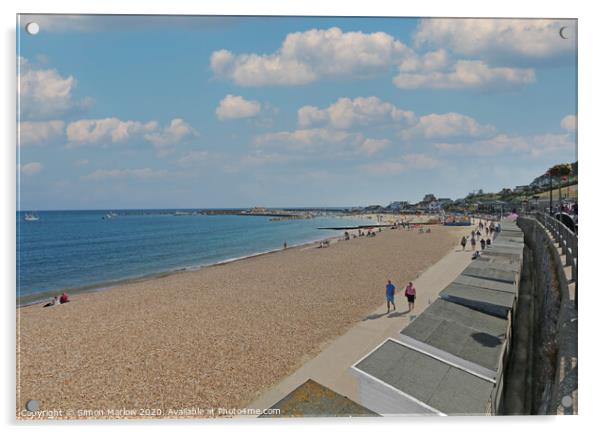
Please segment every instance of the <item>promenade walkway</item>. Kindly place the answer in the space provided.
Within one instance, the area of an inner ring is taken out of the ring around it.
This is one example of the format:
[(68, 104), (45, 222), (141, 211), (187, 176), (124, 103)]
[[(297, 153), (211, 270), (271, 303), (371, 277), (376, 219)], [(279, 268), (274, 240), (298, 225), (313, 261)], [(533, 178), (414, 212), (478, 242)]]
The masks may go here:
[(354, 401), (359, 402), (357, 380), (350, 370), (350, 366), (388, 338), (398, 339), (400, 331), (405, 327), (439, 297), (439, 293), (451, 283), (471, 262), (472, 251), (463, 251), (457, 246), (439, 261), (427, 270), (414, 281), (418, 293), (414, 309), (411, 313), (407, 312), (407, 305), (403, 292), (403, 286), (407, 282), (398, 282), (397, 310), (386, 315), (386, 302), (343, 335), (328, 343), (320, 353), (292, 374), (249, 404), (247, 408), (260, 409), (269, 408), (308, 380), (313, 380)]

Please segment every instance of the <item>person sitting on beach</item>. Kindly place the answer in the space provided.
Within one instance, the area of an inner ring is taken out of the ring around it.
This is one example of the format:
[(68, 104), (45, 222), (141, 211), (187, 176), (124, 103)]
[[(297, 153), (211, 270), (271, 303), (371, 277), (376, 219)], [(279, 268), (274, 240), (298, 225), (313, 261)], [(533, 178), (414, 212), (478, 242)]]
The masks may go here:
[(427, 228), (425, 232), (427, 233), (431, 233), (431, 229), (429, 228)]
[(344, 238), (345, 240), (349, 240), (350, 238), (349, 234), (346, 230), (344, 233)]
[(66, 293), (62, 293), (62, 294), (59, 300), (61, 305), (69, 302), (70, 301), (68, 295)]
[(416, 288), (414, 287), (412, 282), (409, 282), (405, 289), (405, 295), (408, 301), (408, 310), (411, 311), (414, 309), (414, 305), (416, 294)]
[(397, 310), (394, 302), (395, 288), (395, 287), (389, 279), (388, 282), (386, 286), (386, 291), (387, 311), (387, 315), (390, 311), (390, 304), (392, 304), (393, 308), (393, 310)]
[(50, 307), (55, 306), (59, 304), (60, 304), (60, 300), (59, 300), (58, 296), (55, 296), (50, 302), (46, 303), (43, 307)]
[(472, 259), (474, 260), (480, 257), (480, 253), (481, 252), (477, 251), (472, 255)]

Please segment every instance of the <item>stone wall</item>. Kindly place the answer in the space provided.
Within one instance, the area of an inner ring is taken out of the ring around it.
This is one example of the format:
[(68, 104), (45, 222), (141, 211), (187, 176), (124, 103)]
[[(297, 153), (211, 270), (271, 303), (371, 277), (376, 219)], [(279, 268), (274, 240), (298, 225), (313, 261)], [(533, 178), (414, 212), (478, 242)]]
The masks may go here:
[[(530, 382), (525, 385), (530, 390), (524, 390), (523, 399), (528, 400), (524, 404), (525, 412), (533, 414), (557, 414), (561, 399), (566, 395), (563, 383), (563, 377), (560, 367), (564, 365), (564, 360), (569, 353), (575, 352), (574, 357), (576, 362), (576, 335), (571, 339), (562, 338), (567, 333), (566, 326), (574, 306), (570, 300), (568, 282), (564, 272), (562, 261), (554, 242), (545, 229), (536, 219), (521, 216), (517, 223), (524, 233), (526, 248), (530, 253), (524, 257), (530, 262), (523, 270), (530, 270), (521, 284), (525, 286), (525, 290), (530, 292), (528, 299), (529, 311), (522, 323), (518, 322), (515, 326), (529, 329), (530, 338), (524, 343), (529, 353), (526, 359), (528, 364), (526, 368), (529, 373)], [(525, 346), (517, 352), (525, 352)]]

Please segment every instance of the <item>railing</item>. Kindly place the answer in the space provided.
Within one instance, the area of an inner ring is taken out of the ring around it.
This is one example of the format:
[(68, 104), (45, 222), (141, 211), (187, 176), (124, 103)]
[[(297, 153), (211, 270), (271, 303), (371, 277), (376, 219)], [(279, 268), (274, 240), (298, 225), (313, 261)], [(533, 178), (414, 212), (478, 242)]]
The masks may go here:
[(578, 236), (559, 220), (545, 213), (537, 212), (532, 214), (552, 235), (556, 242), (558, 242), (562, 251), (565, 256), (565, 266), (571, 266), (571, 281), (575, 283), (575, 306), (577, 306), (577, 292), (578, 270)]

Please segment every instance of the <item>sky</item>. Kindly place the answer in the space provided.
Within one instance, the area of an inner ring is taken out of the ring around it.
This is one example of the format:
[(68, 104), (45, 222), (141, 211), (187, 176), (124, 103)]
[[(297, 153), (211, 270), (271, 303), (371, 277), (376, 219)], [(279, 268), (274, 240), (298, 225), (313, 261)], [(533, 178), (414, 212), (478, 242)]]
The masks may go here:
[[(577, 57), (575, 20), (286, 17), (107, 16), (20, 15), (17, 33), (18, 79), (18, 210), (76, 209), (289, 207), (385, 205), (396, 200), (420, 201), (426, 193), (455, 199), (475, 190), (495, 191), (528, 183), (554, 164), (577, 160)], [(41, 31), (33, 36), (24, 30), (28, 23), (37, 22)]]

